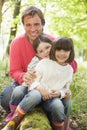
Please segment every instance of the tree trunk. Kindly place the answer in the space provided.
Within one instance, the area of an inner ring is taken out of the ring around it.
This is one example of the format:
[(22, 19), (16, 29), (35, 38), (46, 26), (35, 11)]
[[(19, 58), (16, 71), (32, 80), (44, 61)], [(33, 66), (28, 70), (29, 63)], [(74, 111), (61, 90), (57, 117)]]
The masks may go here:
[(84, 61), (87, 61), (87, 49), (85, 49), (83, 53)]
[(21, 0), (17, 2), (16, 1), (15, 5), (13, 17), (14, 20), (12, 24), (10, 32), (10, 36), (8, 44), (6, 51), (6, 54), (9, 54), (9, 49), (11, 41), (13, 40), (16, 34), (17, 30), (17, 22), (15, 22), (15, 20), (19, 14), (20, 10)]
[(41, 107), (40, 106), (35, 108), (30, 112), (28, 113), (30, 114), (27, 114), (21, 123), (18, 130), (30, 130), (28, 129), (33, 130), (52, 130), (52, 128), (46, 114), (45, 113)]
[(0, 31), (1, 33), (1, 28), (2, 16), (2, 8), (5, 1), (4, 0), (0, 0)]

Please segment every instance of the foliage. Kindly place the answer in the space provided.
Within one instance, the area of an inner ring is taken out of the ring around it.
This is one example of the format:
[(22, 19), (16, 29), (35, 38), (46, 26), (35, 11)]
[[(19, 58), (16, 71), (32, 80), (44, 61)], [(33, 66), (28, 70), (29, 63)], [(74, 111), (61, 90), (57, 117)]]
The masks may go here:
[[(13, 18), (13, 15), (15, 3), (19, 1), (19, 0), (16, 1), (11, 0), (4, 3), (2, 13), (3, 15), (3, 19), (2, 24), (4, 27), (4, 28), (2, 27), (2, 33), (6, 33), (6, 31), (8, 32), (8, 36), (10, 31), (8, 31), (10, 29), (12, 21), (13, 23), (17, 22), (18, 23), (18, 30), (17, 28), (18, 33), (16, 34), (20, 34), (21, 32), (21, 30), (19, 28), (21, 26), (20, 23), (20, 15), (22, 10), (26, 7), (32, 5), (34, 5), (38, 7), (44, 12), (46, 21), (46, 25), (44, 30), (51, 33), (52, 34), (58, 36), (69, 36), (73, 38), (75, 42), (75, 46), (81, 50), (87, 48), (86, 46), (87, 44), (87, 25), (87, 0), (72, 0), (74, 1), (66, 0), (61, 1), (59, 0), (52, 1), (48, 0), (47, 1), (41, 0), (30, 0), (32, 1), (26, 0), (27, 1), (20, 0), (21, 1), (21, 7), (19, 16), (17, 18)], [(8, 16), (7, 18), (5, 17)]]
[(9, 83), (13, 80), (9, 77), (8, 70), (8, 62), (5, 58), (5, 60), (0, 60), (0, 93), (8, 84), (9, 86)]
[(86, 130), (87, 128), (87, 68), (86, 66), (84, 67), (81, 63), (81, 66), (80, 64), (77, 72), (74, 76), (74, 77), (71, 87), (72, 94), (72, 98), (73, 108), (72, 106), (73, 110), (72, 115), (72, 119), (76, 122), (81, 130)]
[[(50, 4), (47, 17), (48, 17), (49, 14), (49, 28), (52, 33), (54, 33), (55, 32), (57, 36), (63, 36), (63, 35), (72, 37), (75, 41), (75, 44), (81, 49), (82, 47), (86, 47), (85, 44), (87, 44), (87, 36), (86, 38), (87, 27), (86, 22), (87, 24), (87, 16), (86, 12), (85, 3), (81, 1), (76, 0), (72, 1), (71, 1), (63, 0), (65, 1), (61, 1), (53, 2)], [(51, 20), (51, 25), (50, 23)], [(51, 9), (52, 7), (52, 11)]]
[(78, 115), (80, 113), (86, 113), (87, 109), (86, 111), (87, 107), (87, 70), (86, 72), (87, 68), (84, 70), (83, 71), (81, 67), (81, 70), (79, 67), (79, 69), (75, 75), (74, 74), (74, 78), (71, 86), (72, 96), (73, 106), (73, 110), (77, 113), (78, 111)]

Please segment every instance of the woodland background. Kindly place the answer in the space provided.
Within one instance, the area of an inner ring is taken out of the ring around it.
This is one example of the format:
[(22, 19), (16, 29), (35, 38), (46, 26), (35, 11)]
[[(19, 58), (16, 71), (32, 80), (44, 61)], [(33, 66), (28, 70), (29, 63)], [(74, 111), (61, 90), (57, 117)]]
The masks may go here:
[[(78, 64), (78, 69), (76, 74), (74, 74), (73, 81), (71, 86), (72, 96), (73, 108), (73, 112), (71, 118), (71, 124), (72, 130), (87, 130), (87, 0), (36, 0), (14, 0), (0, 0), (0, 93), (12, 80), (9, 76), (9, 47), (12, 40), (15, 36), (19, 35), (24, 32), (23, 26), (21, 22), (21, 12), (27, 7), (33, 5), (40, 8), (43, 12), (45, 17), (46, 23), (45, 27), (44, 28), (44, 32), (52, 35), (56, 37), (61, 36), (67, 36), (72, 38), (74, 42), (76, 59)], [(43, 130), (47, 129), (51, 130), (48, 127), (43, 129), (42, 129), (42, 125), (44, 121), (43, 116), (41, 117), (42, 119), (41, 126), (37, 127), (31, 125), (32, 130), (36, 128), (37, 128), (37, 130)], [(4, 109), (3, 111), (1, 107), (0, 112), (1, 116), (0, 121), (1, 123), (5, 116), (5, 114)], [(34, 115), (34, 117), (36, 116), (38, 115)], [(41, 129), (38, 128), (41, 127)], [(22, 129), (25, 130), (25, 129), (26, 128)]]

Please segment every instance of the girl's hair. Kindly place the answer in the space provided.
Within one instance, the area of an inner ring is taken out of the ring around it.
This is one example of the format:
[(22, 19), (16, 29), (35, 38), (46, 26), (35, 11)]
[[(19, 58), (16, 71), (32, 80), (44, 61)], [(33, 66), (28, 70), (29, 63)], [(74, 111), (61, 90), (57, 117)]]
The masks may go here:
[(52, 45), (52, 42), (46, 35), (42, 34), (42, 35), (35, 39), (33, 43), (33, 47), (36, 53), (37, 53), (37, 49), (39, 45), (41, 42), (48, 43)]
[(55, 54), (56, 49), (57, 50), (61, 50), (70, 51), (70, 55), (66, 62), (70, 62), (69, 63), (73, 61), (75, 56), (74, 48), (72, 39), (67, 37), (61, 37), (59, 38), (55, 41), (52, 43), (52, 47), (50, 53), (50, 59), (54, 60), (55, 61), (56, 61)]

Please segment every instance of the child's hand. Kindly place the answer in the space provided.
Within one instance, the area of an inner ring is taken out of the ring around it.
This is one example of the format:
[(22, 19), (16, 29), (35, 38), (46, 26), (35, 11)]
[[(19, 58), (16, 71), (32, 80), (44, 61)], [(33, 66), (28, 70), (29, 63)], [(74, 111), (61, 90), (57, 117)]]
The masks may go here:
[(67, 91), (65, 95), (66, 100), (67, 99), (70, 99), (71, 95), (71, 92), (69, 91)]
[(52, 98), (52, 96), (46, 88), (42, 86), (39, 86), (35, 88), (41, 93), (42, 97), (42, 98), (44, 101)]
[(53, 90), (52, 89), (51, 94), (53, 98), (58, 97), (62, 96), (61, 95), (61, 93), (57, 90)]

